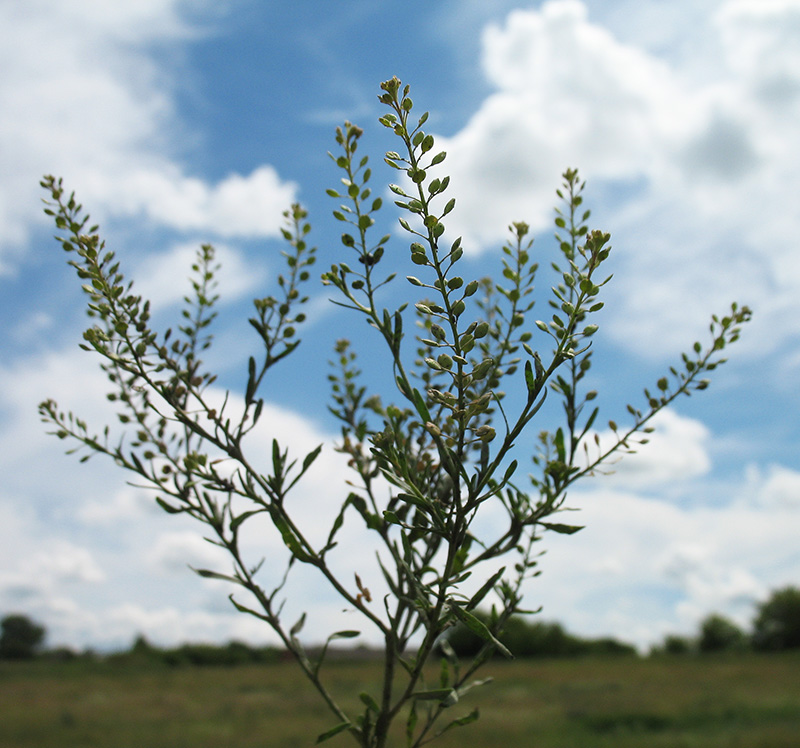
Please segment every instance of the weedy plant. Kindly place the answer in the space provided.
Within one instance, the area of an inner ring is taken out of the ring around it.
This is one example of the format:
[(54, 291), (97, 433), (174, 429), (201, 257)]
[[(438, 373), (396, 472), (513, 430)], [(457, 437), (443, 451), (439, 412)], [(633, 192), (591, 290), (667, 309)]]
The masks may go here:
[[(41, 181), (49, 196), (46, 211), (65, 235), (58, 237), (86, 291), (91, 324), (81, 347), (99, 354), (112, 389), (107, 398), (118, 405), (123, 438), (90, 431), (86, 423), (48, 400), (39, 405), (41, 416), (59, 438), (104, 455), (156, 490), (158, 503), (168, 512), (192, 515), (230, 556), (231, 571), (197, 570), (201, 576), (222, 579), (247, 591), (248, 599), (231, 594), (233, 606), (271, 626), (326, 703), (336, 722), (317, 742), (346, 732), (363, 748), (382, 748), (394, 740), (415, 748), (478, 718), (478, 709), (463, 713), (456, 706), (468, 691), (485, 682), (473, 676), (496, 650), (511, 656), (501, 640), (505, 622), (522, 609), (522, 584), (536, 573), (537, 543), (545, 531), (572, 534), (581, 528), (557, 521), (569, 486), (646, 440), (651, 418), (681, 395), (704, 389), (726, 346), (736, 340), (750, 310), (734, 305), (726, 316), (712, 318), (708, 346), (697, 343), (644, 397), (643, 407), (628, 406), (629, 426), (609, 422), (614, 442), (602, 445), (593, 428), (599, 411), (584, 381), (592, 363), (593, 316), (601, 309), (610, 235), (588, 227), (578, 172), (566, 170), (555, 220), (560, 253), (553, 267), (559, 279), (548, 302), (554, 311), (548, 321), (531, 321), (536, 270), (526, 223), (513, 223), (502, 257), (501, 280), (462, 277), (462, 241), (444, 244), (445, 220), (456, 202), (445, 198), (450, 179), (439, 171), (446, 158), (423, 128), (428, 114), (416, 117), (408, 88), (395, 77), (381, 84), (382, 124), (397, 136), (400, 150), (386, 153), (385, 161), (401, 178), (388, 188), (396, 195), (416, 274), (406, 278), (411, 308), (381, 309), (378, 291), (396, 277), (383, 274), (381, 262), (391, 235), (375, 238), (375, 218), (384, 201), (371, 193), (368, 156), (356, 156), (362, 130), (348, 122), (335, 132), (339, 151), (333, 157), (345, 187), (327, 193), (341, 203), (332, 215), (347, 228), (340, 239), (347, 256), (321, 275), (338, 295), (336, 302), (365, 317), (389, 352), (396, 390), (389, 404), (360, 382), (356, 354), (346, 339), (336, 342), (331, 410), (341, 423), (339, 450), (347, 455), (354, 475), (336, 499), (341, 503), (324, 544), (312, 544), (290, 496), (322, 449), (297, 458), (275, 439), (270, 463), (247, 451), (246, 438), (264, 414), (262, 393), (275, 366), (295, 350), (316, 250), (308, 244), (307, 212), (297, 204), (287, 211), (285, 266), (277, 295), (256, 299), (251, 323), (260, 341), (261, 352), (250, 357), (242, 405), (228, 392), (220, 404), (201, 358), (211, 345), (216, 296), (214, 248), (203, 245), (192, 268), (192, 290), (176, 332), (151, 328), (149, 303), (135, 292), (80, 205), (53, 176)], [(354, 630), (332, 632), (320, 652), (309, 654), (299, 638), (306, 616), (288, 623), (282, 616), (282, 599), (292, 596), (290, 571), (301, 564), (313, 568), (383, 641), (383, 680), (378, 692), (361, 692), (359, 714), (348, 713), (326, 685), (324, 659), (330, 641), (358, 637)], [(380, 546), (375, 559), (387, 589), (376, 601), (353, 568), (343, 577), (331, 565), (343, 523), (357, 522)], [(285, 546), (286, 566), (278, 574), (243, 556), (241, 534), (247, 522), (262, 514), (272, 522)], [(539, 433), (530, 485), (520, 485), (514, 447), (550, 393), (563, 404), (563, 426)], [(486, 641), (477, 655), (461, 662), (447, 642), (447, 631), (460, 623)], [(410, 347), (403, 321), (414, 318), (419, 333)], [(500, 386), (524, 394), (511, 408)], [(492, 603), (491, 617), (476, 616), (477, 607)], [(441, 657), (434, 682), (426, 664)], [(488, 512), (494, 519), (489, 525), (478, 521)]]

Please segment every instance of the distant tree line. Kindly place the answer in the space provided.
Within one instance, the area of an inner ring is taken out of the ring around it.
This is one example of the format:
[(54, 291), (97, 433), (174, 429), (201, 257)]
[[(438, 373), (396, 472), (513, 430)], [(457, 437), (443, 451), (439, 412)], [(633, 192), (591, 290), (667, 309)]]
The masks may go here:
[[(719, 614), (711, 614), (702, 621), (696, 637), (668, 635), (662, 644), (651, 649), (652, 655), (752, 650), (769, 652), (800, 648), (800, 589), (789, 586), (773, 592), (769, 599), (759, 605), (750, 632), (746, 632), (731, 620)], [(518, 657), (562, 657), (588, 655), (635, 654), (636, 648), (612, 638), (586, 639), (570, 634), (560, 624), (537, 621), (530, 622), (520, 617), (511, 617), (500, 640)], [(459, 656), (474, 655), (485, 643), (464, 625), (459, 625), (449, 632), (446, 640)], [(484, 612), (478, 615), (488, 624), (491, 615)]]
[(228, 667), (246, 664), (275, 662), (283, 656), (282, 650), (272, 646), (256, 647), (238, 641), (234, 641), (221, 645), (206, 643), (188, 643), (172, 648), (160, 648), (149, 643), (144, 636), (139, 635), (130, 650), (112, 656), (116, 659), (129, 660), (144, 659), (173, 667), (190, 665), (203, 666), (223, 666)]
[[(534, 657), (563, 657), (587, 655), (636, 655), (635, 647), (612, 638), (586, 639), (568, 633), (561, 624), (554, 622), (528, 622), (524, 617), (514, 616), (509, 619), (500, 638), (504, 645), (517, 657), (525, 658)], [(446, 637), (446, 641), (459, 657), (468, 657), (475, 656), (485, 644), (484, 640), (460, 623), (450, 631)], [(492, 615), (485, 613), (478, 613), (478, 617), (488, 625)]]
[[(702, 620), (696, 637), (668, 635), (660, 645), (651, 648), (650, 655), (748, 651), (774, 652), (800, 648), (800, 589), (789, 586), (773, 592), (766, 601), (759, 604), (749, 633), (724, 616), (714, 613)], [(609, 637), (589, 639), (570, 634), (560, 623), (531, 621), (515, 615), (507, 621), (501, 641), (514, 655), (521, 658), (623, 655), (636, 655), (634, 646)], [(279, 661), (287, 653), (273, 646), (257, 647), (235, 641), (223, 645), (191, 643), (172, 648), (160, 648), (150, 643), (140, 634), (129, 650), (112, 654), (107, 658), (122, 661), (144, 661), (171, 666), (199, 665), (204, 666), (228, 666)], [(91, 650), (80, 653), (67, 648), (43, 649), (46, 629), (22, 613), (7, 615), (0, 623), (0, 659), (19, 660), (43, 656), (53, 659), (70, 659), (95, 656)], [(445, 647), (450, 646), (460, 657), (475, 655), (486, 642), (460, 623), (447, 633)], [(370, 657), (370, 649), (342, 650), (338, 657)], [(477, 617), (487, 624), (492, 614), (478, 612)]]
[(695, 652), (713, 652), (750, 650), (771, 652), (800, 648), (800, 589), (788, 586), (773, 592), (766, 601), (757, 606), (757, 611), (752, 623), (752, 629), (748, 632), (726, 617), (715, 613), (706, 617), (701, 623), (696, 638), (673, 635), (666, 636), (662, 644), (652, 649), (651, 654), (683, 654)]

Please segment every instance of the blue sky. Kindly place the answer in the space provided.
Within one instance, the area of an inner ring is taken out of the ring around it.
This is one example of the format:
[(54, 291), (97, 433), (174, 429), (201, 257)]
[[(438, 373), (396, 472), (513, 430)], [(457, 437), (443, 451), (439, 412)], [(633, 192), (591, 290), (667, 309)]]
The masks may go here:
[[(44, 172), (60, 175), (88, 209), (165, 326), (178, 315), (186, 270), (199, 243), (213, 241), (224, 264), (217, 346), (208, 359), (226, 385), (241, 392), (247, 359), (255, 344), (245, 321), (251, 299), (275, 288), (282, 211), (298, 199), (309, 209), (321, 269), (343, 257), (326, 190), (340, 179), (328, 157), (335, 127), (348, 118), (366, 129), (362, 147), (372, 155), (375, 185), (395, 178), (382, 164), (383, 151), (396, 147), (379, 123), (378, 83), (394, 75), (411, 84), (415, 104), (431, 113), (428, 127), (444, 150), (457, 204), (447, 231), (464, 236), (467, 268), (477, 277), (494, 271), (510, 220), (530, 222), (542, 266), (552, 258), (552, 210), (561, 172), (576, 165), (588, 182), (586, 196), (596, 226), (613, 234), (612, 272), (596, 346), (593, 383), (599, 391), (602, 421), (617, 418), (697, 339), (705, 341), (711, 313), (724, 313), (733, 299), (753, 307), (754, 317), (709, 390), (664, 412), (651, 445), (569, 496), (586, 529), (572, 538), (547, 538), (541, 576), (527, 588), (529, 605), (583, 635), (615, 635), (645, 647), (671, 632), (691, 633), (709, 612), (723, 612), (746, 626), (756, 603), (780, 585), (800, 583), (800, 442), (799, 213), (800, 175), (800, 8), (791, 0), (464, 2), (226, 2), (40, 0), (0, 4), (0, 106), (0, 376), (0, 613), (23, 611), (46, 624), (53, 645), (126, 647), (138, 632), (163, 645), (188, 640), (270, 640), (262, 626), (231, 611), (223, 584), (194, 577), (186, 565), (224, 565), (193, 524), (159, 512), (151, 495), (126, 485), (126, 476), (98, 459), (80, 466), (39, 423), (35, 405), (48, 396), (99, 426), (111, 417), (95, 361), (77, 348), (84, 322), (80, 292), (41, 212), (39, 180)], [(329, 303), (330, 291), (314, 285), (303, 345), (270, 385), (268, 443), (275, 432), (297, 451), (335, 440), (337, 426), (327, 412), (326, 360), (339, 336), (355, 340), (371, 386), (383, 388), (382, 352), (361, 320)], [(309, 637), (354, 625), (354, 618), (313, 577), (295, 579), (293, 607), (310, 610)], [(312, 524), (338, 501), (329, 486), (345, 472), (330, 446), (297, 499)], [(339, 561), (346, 575), (369, 561), (354, 530)], [(397, 234), (389, 261), (402, 275), (409, 272), (405, 241)], [(398, 304), (407, 289), (398, 281), (384, 303)], [(395, 231), (396, 215), (385, 210), (386, 231)], [(254, 557), (280, 551), (252, 544)], [(539, 309), (546, 307), (547, 283), (541, 282)], [(522, 462), (533, 450), (520, 442)]]

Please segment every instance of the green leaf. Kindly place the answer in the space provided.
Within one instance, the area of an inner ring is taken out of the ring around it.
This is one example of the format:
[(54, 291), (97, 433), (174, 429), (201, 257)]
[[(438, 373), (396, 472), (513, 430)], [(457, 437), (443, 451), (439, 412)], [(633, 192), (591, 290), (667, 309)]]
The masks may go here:
[(235, 599), (232, 594), (228, 596), (230, 601), (239, 612), (248, 614), (266, 622), (272, 624), (272, 619), (268, 616), (255, 610), (238, 603)]
[(472, 610), (476, 608), (487, 594), (492, 590), (505, 571), (505, 567), (503, 567), (498, 571), (488, 580), (483, 585), (473, 597), (472, 597), (467, 605), (467, 610)]
[[(584, 434), (591, 428), (595, 421), (600, 410), (599, 408), (595, 408), (592, 412), (588, 419), (586, 420), (586, 424), (583, 428), (583, 432)], [(592, 399), (587, 396), (586, 398), (587, 400)]]
[(245, 401), (248, 405), (251, 402), (255, 394), (257, 385), (256, 370), (256, 363), (254, 358), (250, 356), (248, 363), (248, 380), (246, 388)]
[(556, 448), (558, 456), (559, 461), (565, 462), (566, 458), (566, 452), (563, 429), (559, 427), (556, 432), (554, 440), (554, 444)]
[(380, 714), (380, 708), (378, 704), (372, 696), (366, 692), (359, 693), (360, 700), (372, 711), (376, 714)]
[(572, 535), (582, 529), (584, 529), (583, 526), (575, 526), (557, 523), (552, 523), (538, 522), (537, 524), (542, 527), (560, 534)]
[(183, 507), (176, 507), (170, 504), (164, 500), (160, 497), (156, 497), (156, 501), (162, 509), (168, 513), (173, 514), (181, 513), (186, 511)]
[(351, 722), (343, 722), (321, 734), (317, 737), (316, 744), (319, 744), (352, 727)]
[(196, 569), (190, 566), (191, 569), (200, 576), (204, 578), (216, 579), (241, 585), (242, 584), (241, 580), (231, 576), (205, 569)]
[(507, 468), (502, 481), (502, 485), (506, 483), (510, 480), (517, 468), (518, 464), (517, 460), (513, 460)]
[(504, 644), (498, 640), (481, 620), (465, 609), (457, 605), (451, 605), (450, 608), (459, 620), (466, 625), (468, 629), (484, 640), (489, 641), (506, 657), (513, 659), (513, 655)]
[(476, 708), (466, 716), (457, 719), (448, 724), (439, 734), (441, 734), (454, 727), (464, 726), (478, 720), (479, 718), (479, 712), (478, 708)]
[(450, 698), (454, 693), (457, 701), (457, 693), (451, 688), (444, 688), (442, 689), (435, 689), (413, 693), (410, 697), (416, 700), (433, 700), (444, 701)]
[(304, 612), (295, 624), (291, 627), (290, 632), (290, 637), (295, 637), (302, 629), (304, 625), (306, 618), (306, 613)]
[(309, 562), (313, 559), (303, 548), (299, 540), (292, 530), (288, 523), (277, 506), (270, 504), (268, 508), (273, 523), (281, 534), (283, 542), (297, 560), (305, 563)]
[(230, 530), (233, 532), (246, 520), (250, 517), (257, 514), (262, 513), (267, 510), (263, 508), (259, 508), (259, 509), (247, 511), (240, 515), (238, 515), (231, 520), (230, 525)]
[(341, 638), (355, 638), (360, 636), (361, 632), (354, 630), (343, 630), (332, 634), (328, 637), (328, 641)]
[(413, 402), (418, 413), (424, 424), (432, 421), (431, 415), (420, 393), (417, 389), (413, 389)]
[(406, 730), (407, 746), (412, 746), (414, 732), (418, 719), (416, 712), (416, 705), (412, 701), (412, 704), (406, 724)]
[(316, 459), (320, 453), (322, 448), (322, 444), (317, 447), (304, 458), (302, 466), (301, 473), (305, 473), (306, 471)]
[(281, 476), (283, 471), (283, 462), (279, 445), (277, 439), (273, 439), (272, 444), (272, 452), (273, 472), (276, 477)]
[(536, 381), (533, 373), (533, 369), (530, 360), (526, 360), (525, 365), (524, 372), (526, 385), (529, 393), (533, 393), (536, 387)]

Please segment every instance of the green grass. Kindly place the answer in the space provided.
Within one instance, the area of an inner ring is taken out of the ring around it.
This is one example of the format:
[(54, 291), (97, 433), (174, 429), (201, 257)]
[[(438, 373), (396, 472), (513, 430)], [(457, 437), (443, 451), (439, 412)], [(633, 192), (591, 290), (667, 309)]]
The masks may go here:
[[(495, 683), (475, 691), (450, 710), (454, 719), (480, 705), (481, 717), (477, 723), (453, 730), (433, 745), (445, 748), (468, 745), (483, 748), (734, 748), (797, 748), (800, 730), (800, 653), (773, 656), (697, 657), (638, 660), (634, 658), (493, 662), (480, 675), (493, 675)], [(299, 748), (313, 745), (316, 736), (335, 723), (292, 663), (226, 668), (162, 668), (105, 662), (35, 663), (0, 662), (0, 748), (88, 747), (117, 748)], [(378, 667), (377, 663), (332, 663), (328, 671), (335, 691), (355, 695), (344, 703), (355, 708), (360, 690), (377, 691)], [(334, 748), (351, 745), (348, 735), (340, 735), (325, 744)], [(398, 732), (396, 748), (406, 744)]]

